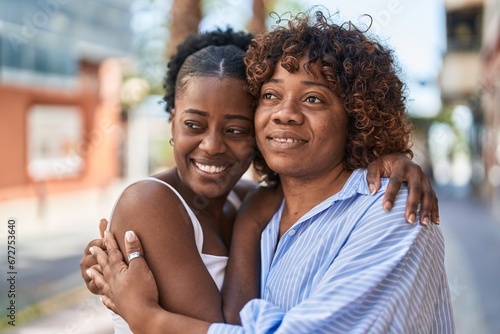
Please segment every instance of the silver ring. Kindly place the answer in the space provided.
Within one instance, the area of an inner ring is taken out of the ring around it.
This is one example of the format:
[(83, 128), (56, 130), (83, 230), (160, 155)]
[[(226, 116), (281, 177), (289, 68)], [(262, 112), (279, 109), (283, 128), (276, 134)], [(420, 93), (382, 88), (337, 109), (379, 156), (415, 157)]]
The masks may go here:
[(142, 258), (144, 258), (143, 254), (142, 254), (139, 252), (133, 252), (128, 255), (128, 262), (130, 263), (133, 259), (141, 257)]

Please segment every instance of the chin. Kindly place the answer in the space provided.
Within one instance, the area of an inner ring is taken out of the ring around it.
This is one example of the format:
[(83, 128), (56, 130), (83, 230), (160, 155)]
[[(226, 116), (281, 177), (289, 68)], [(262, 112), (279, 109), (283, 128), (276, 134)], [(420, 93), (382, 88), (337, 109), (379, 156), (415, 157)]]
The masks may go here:
[(210, 199), (215, 198), (226, 195), (233, 188), (226, 184), (214, 184), (212, 185), (205, 185), (202, 190), (196, 193), (198, 193), (200, 197), (204, 197)]
[(294, 170), (295, 168), (292, 166), (301, 166), (303, 162), (300, 158), (298, 162), (294, 159), (290, 159), (289, 157), (285, 159), (277, 157), (272, 158), (268, 158), (264, 157), (268, 167), (273, 171), (280, 174), (283, 173)]

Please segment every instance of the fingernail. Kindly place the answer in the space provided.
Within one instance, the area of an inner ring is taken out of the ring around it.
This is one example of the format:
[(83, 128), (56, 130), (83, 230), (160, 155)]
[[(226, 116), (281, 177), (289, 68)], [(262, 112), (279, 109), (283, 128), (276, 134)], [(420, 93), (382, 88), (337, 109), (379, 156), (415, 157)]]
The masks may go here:
[(374, 195), (376, 191), (375, 186), (373, 184), (369, 184), (370, 195)]
[(429, 216), (428, 218), (427, 216), (423, 218), (422, 225), (424, 226), (428, 226), (429, 222)]
[(92, 278), (92, 273), (90, 269), (88, 269), (87, 268), (86, 273), (90, 278)]
[(438, 217), (437, 220), (436, 219), (435, 224), (439, 225), (440, 223), (440, 221)]
[(387, 201), (386, 201), (383, 206), (384, 210), (388, 212), (389, 211), (391, 210), (392, 206), (391, 202)]
[(94, 255), (95, 251), (93, 248), (94, 247), (90, 247), (89, 249), (90, 253)]
[(128, 242), (134, 242), (136, 240), (136, 236), (134, 232), (132, 231), (127, 231), (125, 234), (126, 238)]
[(415, 214), (412, 213), (412, 215), (411, 213), (408, 219), (408, 222), (411, 224), (415, 224), (416, 217)]

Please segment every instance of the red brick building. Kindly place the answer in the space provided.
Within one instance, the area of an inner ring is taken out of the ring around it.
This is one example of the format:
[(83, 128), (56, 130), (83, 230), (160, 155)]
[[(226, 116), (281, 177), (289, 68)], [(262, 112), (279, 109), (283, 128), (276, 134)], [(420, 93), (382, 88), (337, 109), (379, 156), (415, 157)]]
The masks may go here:
[(85, 188), (104, 186), (118, 177), (120, 173), (119, 161), (122, 130), (120, 115), (119, 91), (122, 80), (121, 64), (117, 57), (129, 56), (131, 34), (129, 28), (130, 14), (128, 2), (112, 1), (69, 2), (65, 0), (26, 1), (4, 0), (0, 7), (0, 200), (48, 194)]

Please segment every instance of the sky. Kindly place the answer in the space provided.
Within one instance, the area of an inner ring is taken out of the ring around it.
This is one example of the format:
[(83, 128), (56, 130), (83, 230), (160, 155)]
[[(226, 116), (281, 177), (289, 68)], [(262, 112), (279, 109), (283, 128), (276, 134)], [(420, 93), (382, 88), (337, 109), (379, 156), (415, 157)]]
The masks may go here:
[[(409, 100), (408, 107), (411, 115), (424, 117), (433, 116), (438, 113), (441, 106), (440, 94), (438, 86), (438, 78), (440, 69), (442, 65), (442, 57), (446, 48), (445, 23), (445, 13), (443, 0), (317, 0), (313, 1), (305, 0), (282, 0), (275, 10), (279, 13), (283, 13), (287, 11), (296, 11), (298, 7), (303, 10), (315, 5), (322, 5), (329, 9), (330, 13), (338, 12), (340, 22), (351, 21), (355, 24), (366, 25), (366, 19), (363, 15), (368, 14), (374, 19), (370, 31), (380, 37), (381, 41), (395, 50), (398, 61), (402, 69), (401, 79), (407, 84), (409, 91)], [(211, 7), (207, 8), (207, 14), (201, 24), (200, 30), (208, 30), (218, 27), (232, 26), (236, 29), (244, 29), (251, 13), (251, 0), (223, 0), (217, 2)], [(273, 23), (268, 20), (268, 25)]]

